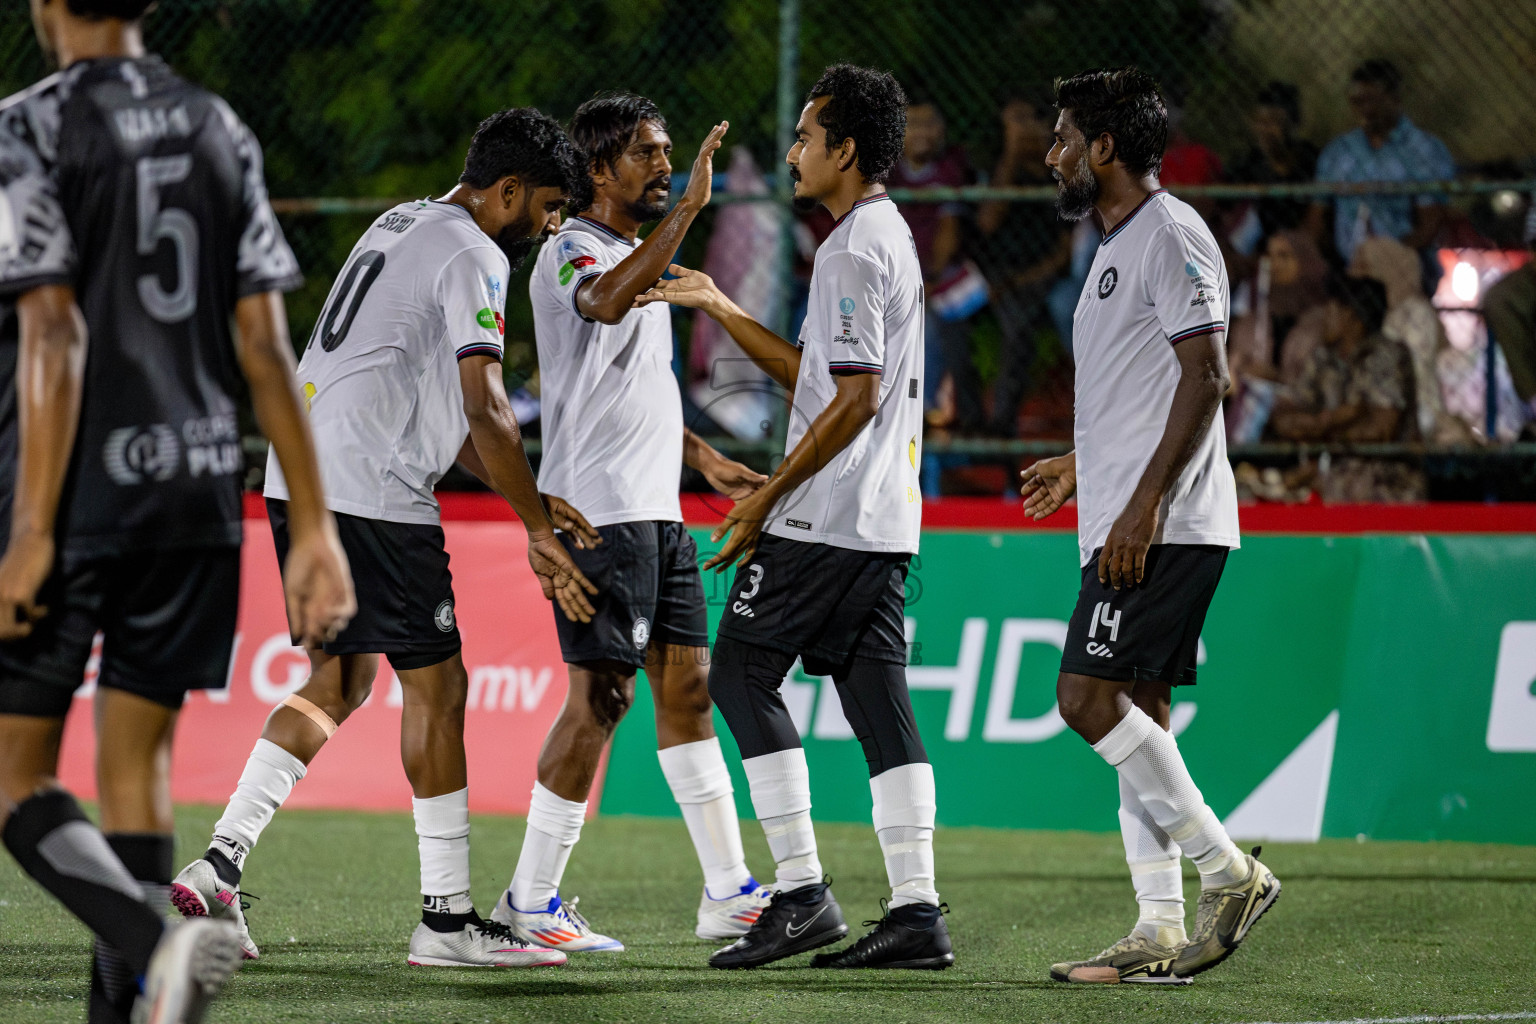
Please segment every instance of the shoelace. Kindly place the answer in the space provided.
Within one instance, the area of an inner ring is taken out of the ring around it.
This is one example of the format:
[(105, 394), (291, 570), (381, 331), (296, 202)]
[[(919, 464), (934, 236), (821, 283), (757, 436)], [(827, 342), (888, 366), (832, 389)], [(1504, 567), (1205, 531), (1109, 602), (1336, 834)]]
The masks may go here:
[(252, 906), (247, 900), (260, 900), (260, 897), (240, 889), (236, 889), (236, 896), (239, 901), (242, 914)]
[(489, 919), (480, 919), (476, 926), (481, 932), (498, 941), (524, 946), (528, 944), (514, 933), (508, 925)]
[(589, 935), (593, 933), (589, 923), (577, 908), (581, 897), (574, 897), (567, 903), (562, 903), (562, 910), (573, 925), (577, 927), (582, 934)]

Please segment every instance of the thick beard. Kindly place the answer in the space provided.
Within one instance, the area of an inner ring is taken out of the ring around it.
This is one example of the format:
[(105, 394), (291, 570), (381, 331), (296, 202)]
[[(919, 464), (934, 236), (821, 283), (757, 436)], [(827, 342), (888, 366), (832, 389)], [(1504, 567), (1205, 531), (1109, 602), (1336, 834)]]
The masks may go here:
[(506, 225), (495, 237), (494, 242), (504, 254), (510, 263), (510, 272), (515, 273), (527, 257), (542, 242), (542, 236), (531, 236), (527, 233), (531, 225), (526, 219)]
[(1087, 160), (1079, 161), (1078, 168), (1072, 179), (1068, 180), (1057, 174), (1058, 195), (1056, 205), (1058, 215), (1063, 221), (1074, 222), (1082, 220), (1091, 212), (1100, 193), (1100, 185), (1087, 164)]
[(665, 202), (649, 202), (642, 198), (629, 205), (628, 213), (639, 225), (664, 218), (671, 207)]
[(819, 204), (817, 199), (807, 196), (796, 195), (792, 199), (792, 205), (795, 211), (802, 213), (813, 213)]

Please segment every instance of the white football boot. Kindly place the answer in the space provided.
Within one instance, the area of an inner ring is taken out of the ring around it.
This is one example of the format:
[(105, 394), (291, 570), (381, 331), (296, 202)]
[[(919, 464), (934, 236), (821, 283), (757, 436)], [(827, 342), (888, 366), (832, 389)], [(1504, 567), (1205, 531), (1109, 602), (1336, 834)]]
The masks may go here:
[(595, 932), (576, 908), (580, 898), (573, 898), (569, 905), (564, 904), (558, 894), (551, 899), (547, 907), (541, 911), (526, 912), (514, 908), (511, 903), (511, 892), (503, 891), (491, 918), (510, 927), (514, 935), (525, 941), (565, 952), (617, 952), (625, 950), (623, 944), (612, 938)]
[(135, 1002), (131, 1017), (132, 1024), (196, 1024), (202, 1020), (209, 1004), (243, 961), (236, 928), (229, 921), (195, 918), (182, 922), (171, 922), (153, 953), (144, 980), (142, 993)]
[(702, 896), (697, 915), (696, 937), (706, 941), (733, 940), (745, 935), (771, 901), (772, 891), (752, 880), (737, 893), (720, 900), (711, 899), (707, 887)]
[(423, 923), (418, 924), (410, 939), (408, 963), (414, 966), (482, 967), (531, 967), (563, 965), (567, 959), (564, 953), (557, 950), (521, 941), (503, 924), (484, 920), (467, 924), (463, 929), (452, 932), (437, 932)]
[(251, 938), (243, 913), (248, 904), (243, 902), (244, 894), (234, 887), (229, 886), (220, 879), (211, 863), (204, 859), (197, 859), (186, 866), (174, 879), (170, 888), (170, 899), (174, 907), (185, 917), (210, 917), (230, 922), (236, 927), (242, 954), (245, 959), (259, 959), (259, 949)]

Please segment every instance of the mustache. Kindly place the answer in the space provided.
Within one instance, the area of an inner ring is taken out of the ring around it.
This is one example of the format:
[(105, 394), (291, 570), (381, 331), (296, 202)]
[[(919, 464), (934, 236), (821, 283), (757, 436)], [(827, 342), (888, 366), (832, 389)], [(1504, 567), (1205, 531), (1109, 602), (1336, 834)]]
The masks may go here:
[(647, 184), (645, 190), (659, 189), (669, 193), (671, 190), (671, 179), (669, 175), (665, 177), (656, 179)]
[(792, 180), (796, 182), (801, 181), (801, 174), (797, 167), (791, 166), (789, 170), (789, 174)]

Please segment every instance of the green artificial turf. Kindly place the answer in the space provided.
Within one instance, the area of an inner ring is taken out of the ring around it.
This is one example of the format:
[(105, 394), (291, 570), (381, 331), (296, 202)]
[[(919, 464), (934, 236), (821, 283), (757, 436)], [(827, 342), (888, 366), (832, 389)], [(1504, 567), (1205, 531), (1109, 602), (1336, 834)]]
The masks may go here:
[[(1284, 896), (1234, 957), (1186, 987), (1058, 985), (1046, 978), (1052, 960), (1092, 954), (1124, 933), (1135, 915), (1118, 835), (941, 830), (936, 841), (940, 888), (949, 903), (958, 964), (947, 972), (829, 972), (804, 969), (805, 956), (752, 972), (716, 972), (705, 966), (710, 947), (691, 936), (701, 879), (681, 821), (614, 817), (589, 822), (562, 886), (598, 928), (626, 942), (626, 953), (575, 955), (566, 967), (518, 971), (414, 968), (405, 965), (406, 942), (417, 917), (415, 840), (408, 815), (290, 811), (280, 813), (249, 862), (244, 884), (262, 898), (249, 913), (262, 958), (242, 969), (208, 1017), (212, 1021), (799, 1021), (964, 1022), (981, 1020), (1101, 1022), (1141, 1019), (1196, 1024), (1505, 1013), (1536, 1010), (1536, 848), (1443, 844), (1329, 842), (1269, 847), (1264, 858), (1284, 882)], [(0, 1022), (84, 1021), (88, 943), (87, 933), (5, 858), (0, 861)], [(822, 857), (851, 926), (876, 915), (885, 880), (875, 841), (867, 827), (820, 826)], [(518, 819), (480, 817), (473, 822), (473, 866), (478, 909), (488, 914), (516, 859), (523, 828)], [(179, 862), (199, 852), (217, 812), (203, 806), (181, 808)], [(772, 873), (759, 832), (746, 821), (748, 861), (764, 878)], [(1191, 911), (1197, 883), (1187, 878)]]

